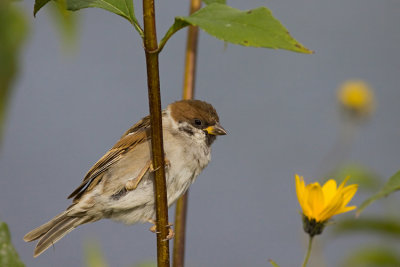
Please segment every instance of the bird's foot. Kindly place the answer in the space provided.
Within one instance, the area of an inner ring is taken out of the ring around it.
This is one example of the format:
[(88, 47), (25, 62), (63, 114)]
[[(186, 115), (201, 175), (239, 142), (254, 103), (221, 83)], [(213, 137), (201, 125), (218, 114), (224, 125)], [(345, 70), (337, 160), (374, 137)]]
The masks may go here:
[[(161, 166), (160, 166), (156, 168), (154, 168), (153, 163), (151, 163), (149, 168), (150, 170), (150, 172), (154, 172), (158, 170), (158, 168), (159, 170)], [(166, 158), (164, 158), (165, 168), (169, 168), (171, 164), (169, 160)]]
[[(166, 226), (167, 228), (168, 226), (168, 234), (164, 240), (163, 241), (169, 240), (173, 238), (175, 234), (172, 228), (173, 224), (169, 222)], [(149, 220), (150, 223), (154, 224), (153, 226), (149, 228), (150, 231), (154, 233), (158, 234), (161, 232), (157, 230), (156, 222), (153, 220)]]

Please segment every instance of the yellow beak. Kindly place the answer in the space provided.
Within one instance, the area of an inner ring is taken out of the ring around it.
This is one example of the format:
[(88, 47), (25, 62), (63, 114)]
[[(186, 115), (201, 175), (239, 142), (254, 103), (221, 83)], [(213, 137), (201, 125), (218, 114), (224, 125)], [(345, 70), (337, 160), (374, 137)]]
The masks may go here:
[(208, 134), (213, 135), (226, 135), (227, 133), (225, 129), (217, 122), (215, 125), (207, 127), (205, 130)]

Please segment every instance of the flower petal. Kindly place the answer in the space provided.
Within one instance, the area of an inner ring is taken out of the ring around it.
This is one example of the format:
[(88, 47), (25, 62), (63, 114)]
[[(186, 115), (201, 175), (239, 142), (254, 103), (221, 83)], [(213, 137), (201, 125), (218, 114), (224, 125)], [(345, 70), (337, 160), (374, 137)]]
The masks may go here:
[(328, 205), (335, 195), (337, 191), (337, 184), (335, 180), (331, 179), (327, 181), (322, 188), (324, 195), (325, 205)]
[(328, 203), (324, 209), (320, 214), (320, 219), (321, 221), (325, 221), (329, 219), (336, 214), (337, 214), (338, 209), (339, 210), (343, 207), (342, 202), (342, 195), (337, 193), (332, 200)]
[(296, 189), (296, 193), (298, 200), (301, 206), (302, 199), (304, 192), (304, 182), (303, 177), (301, 177), (297, 174), (295, 174)]
[(323, 209), (324, 207), (324, 197), (322, 189), (319, 183), (315, 183), (307, 185), (306, 190), (309, 194), (308, 199), (308, 205), (310, 208), (315, 219), (318, 220), (319, 214)]
[(343, 196), (343, 206), (346, 206), (348, 204), (355, 194), (357, 192), (358, 186), (357, 184), (353, 184), (344, 188), (342, 192)]
[(318, 182), (306, 185), (304, 181), (304, 178), (296, 174), (295, 176), (296, 186), (296, 192), (298, 200), (303, 212), (304, 216), (311, 220), (313, 219), (318, 222), (324, 222), (330, 219), (332, 216), (352, 210), (356, 208), (356, 206), (346, 206), (351, 200), (355, 194), (359, 186), (355, 184), (345, 186), (350, 177), (346, 177), (338, 187), (336, 181), (332, 179), (328, 180), (322, 187)]
[(338, 191), (342, 190), (344, 187), (346, 183), (350, 178), (350, 176), (347, 176), (342, 182), (338, 188)]
[(309, 218), (313, 218), (314, 217), (313, 212), (310, 206), (309, 205), (309, 191), (304, 188), (304, 193), (302, 202), (302, 206), (303, 214)]
[(334, 215), (347, 212), (353, 210), (357, 208), (356, 206), (349, 206), (347, 207), (343, 207), (342, 209), (338, 210), (336, 214)]
[(307, 195), (308, 195), (305, 189), (305, 183), (303, 177), (298, 175), (299, 174), (295, 174), (296, 188), (296, 192), (298, 200), (299, 203), (303, 213), (304, 214), (307, 216), (311, 215), (310, 214), (310, 209), (308, 208), (307, 201)]

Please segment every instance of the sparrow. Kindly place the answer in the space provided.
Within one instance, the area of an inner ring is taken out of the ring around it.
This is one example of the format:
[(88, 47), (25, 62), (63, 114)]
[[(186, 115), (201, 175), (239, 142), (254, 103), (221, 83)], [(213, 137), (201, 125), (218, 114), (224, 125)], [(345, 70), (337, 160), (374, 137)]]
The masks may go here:
[[(24, 237), (24, 242), (39, 240), (34, 251), (35, 258), (74, 229), (80, 225), (97, 221), (104, 218), (110, 219), (128, 224), (151, 222), (155, 222), (154, 176), (151, 155), (150, 117), (146, 116), (125, 132), (117, 143), (102, 157), (93, 166), (88, 172), (81, 183), (68, 197), (73, 199), (71, 205), (63, 212), (56, 216), (48, 222), (27, 233)], [(164, 144), (167, 196), (168, 206), (172, 205), (189, 187), (200, 173), (210, 162), (211, 145), (218, 135), (225, 135), (227, 131), (220, 125), (218, 114), (211, 104), (198, 100), (183, 100), (172, 103), (162, 111), (163, 138)]]

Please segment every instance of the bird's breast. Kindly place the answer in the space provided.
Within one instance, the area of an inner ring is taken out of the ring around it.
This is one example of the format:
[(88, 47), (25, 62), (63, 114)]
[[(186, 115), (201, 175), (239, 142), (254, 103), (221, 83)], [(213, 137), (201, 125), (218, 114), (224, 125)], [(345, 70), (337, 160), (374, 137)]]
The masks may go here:
[(196, 144), (189, 145), (188, 143), (187, 144), (169, 149), (167, 145), (165, 148), (165, 155), (169, 162), (169, 166), (167, 166), (166, 171), (168, 203), (170, 205), (178, 198), (186, 192), (186, 191), (200, 173), (208, 164), (211, 158), (210, 153), (210, 148)]

